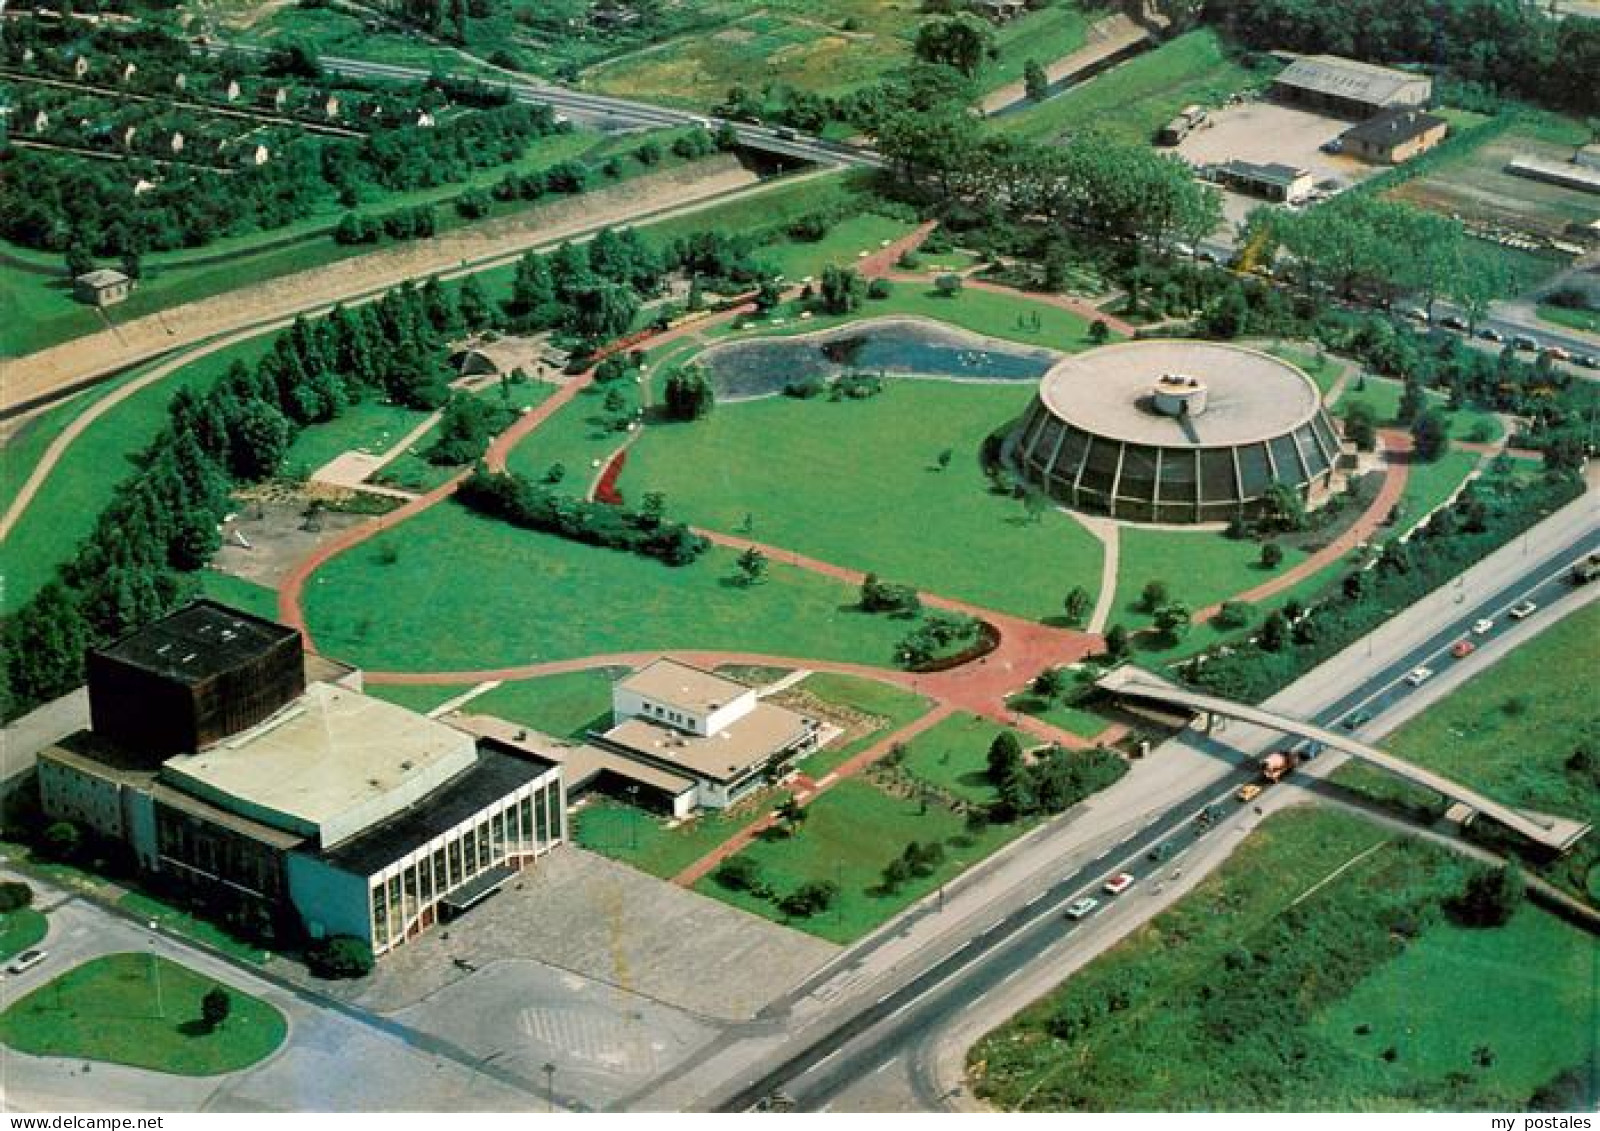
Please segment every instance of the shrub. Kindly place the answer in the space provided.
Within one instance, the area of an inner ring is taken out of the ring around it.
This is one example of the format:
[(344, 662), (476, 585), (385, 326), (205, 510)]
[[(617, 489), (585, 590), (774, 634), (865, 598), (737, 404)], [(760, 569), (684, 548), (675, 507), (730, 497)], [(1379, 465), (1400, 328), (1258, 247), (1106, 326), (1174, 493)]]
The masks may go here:
[(723, 861), (714, 874), (715, 882), (732, 891), (753, 891), (761, 881), (761, 872), (758, 864), (750, 858), (740, 855), (735, 855)]
[(839, 887), (831, 881), (814, 881), (803, 884), (779, 900), (779, 909), (786, 915), (793, 918), (808, 918), (830, 907), (838, 897)]
[(1217, 626), (1226, 629), (1236, 629), (1244, 627), (1250, 623), (1253, 611), (1252, 607), (1248, 602), (1238, 601), (1227, 601), (1222, 604), (1213, 619)]
[(9, 913), (29, 907), (33, 900), (33, 891), (27, 883), (14, 881), (0, 882), (0, 913)]
[(884, 300), (890, 298), (893, 292), (893, 285), (890, 280), (882, 278), (875, 278), (868, 284), (867, 297), (873, 300)]
[(1520, 871), (1514, 864), (1500, 867), (1479, 866), (1469, 873), (1461, 891), (1446, 903), (1446, 910), (1460, 925), (1471, 927), (1498, 927), (1508, 923), (1525, 897), (1525, 884)]
[(370, 947), (364, 940), (348, 935), (335, 935), (314, 943), (304, 952), (308, 967), (314, 975), (328, 979), (350, 979), (364, 977), (373, 970), (374, 960)]

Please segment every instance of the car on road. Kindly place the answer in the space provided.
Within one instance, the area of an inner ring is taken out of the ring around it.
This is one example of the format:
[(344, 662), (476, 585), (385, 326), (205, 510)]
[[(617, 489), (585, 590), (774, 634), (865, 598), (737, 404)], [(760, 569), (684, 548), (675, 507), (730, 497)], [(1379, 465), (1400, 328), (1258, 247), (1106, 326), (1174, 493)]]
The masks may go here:
[(1177, 845), (1170, 841), (1162, 841), (1151, 848), (1146, 855), (1148, 860), (1159, 863), (1163, 862), (1176, 854), (1178, 850)]
[(1554, 361), (1571, 361), (1571, 355), (1569, 351), (1562, 347), (1553, 345), (1544, 348), (1540, 351), (1542, 355)]
[(1242, 803), (1249, 803), (1259, 797), (1263, 791), (1262, 787), (1256, 783), (1247, 783), (1238, 790), (1235, 795), (1238, 801)]
[(774, 131), (776, 137), (783, 140), (798, 140), (798, 134), (794, 129), (787, 127), (778, 127)]
[(1482, 340), (1498, 343), (1504, 341), (1504, 334), (1491, 327), (1482, 329), (1478, 331), (1478, 337)]
[(1364, 711), (1358, 711), (1346, 716), (1339, 725), (1345, 730), (1351, 732), (1357, 731), (1371, 721), (1371, 713)]
[(1464, 639), (1455, 643), (1450, 650), (1450, 654), (1457, 659), (1463, 659), (1471, 655), (1476, 649), (1476, 644), (1470, 640)]
[(1425, 666), (1419, 666), (1409, 671), (1403, 680), (1412, 687), (1419, 687), (1433, 676), (1433, 670)]
[(1495, 622), (1489, 618), (1479, 618), (1472, 626), (1471, 630), (1474, 635), (1485, 635), (1494, 628)]
[(6, 968), (6, 972), (13, 975), (20, 974), (38, 965), (44, 961), (49, 953), (45, 949), (24, 949)]
[(1526, 599), (1512, 606), (1509, 610), (1509, 614), (1513, 619), (1520, 620), (1525, 619), (1533, 614), (1539, 607), (1533, 602)]
[(1404, 315), (1409, 319), (1416, 322), (1425, 324), (1431, 321), (1427, 312), (1424, 308), (1413, 307), (1404, 311)]
[(1466, 320), (1458, 315), (1448, 314), (1439, 319), (1439, 324), (1445, 328), (1458, 331), (1465, 331), (1469, 328)]
[(1592, 369), (1600, 369), (1600, 359), (1594, 355), (1585, 353), (1581, 353), (1573, 356), (1573, 363), (1581, 367)]
[(1534, 351), (1538, 350), (1539, 346), (1538, 342), (1530, 336), (1518, 334), (1512, 338), (1512, 344), (1515, 349), (1523, 351)]
[(1099, 901), (1095, 898), (1086, 896), (1073, 901), (1066, 909), (1065, 913), (1067, 918), (1075, 921), (1083, 919), (1093, 912), (1099, 905)]
[(1127, 890), (1136, 882), (1136, 877), (1129, 872), (1121, 872), (1106, 882), (1103, 886), (1104, 892), (1109, 895), (1118, 895)]

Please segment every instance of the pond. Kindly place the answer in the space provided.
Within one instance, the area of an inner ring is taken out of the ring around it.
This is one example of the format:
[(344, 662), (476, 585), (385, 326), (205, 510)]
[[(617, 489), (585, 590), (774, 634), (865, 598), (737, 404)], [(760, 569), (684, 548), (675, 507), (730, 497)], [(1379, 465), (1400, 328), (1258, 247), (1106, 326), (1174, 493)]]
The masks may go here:
[(794, 337), (773, 337), (723, 344), (710, 348), (698, 357), (719, 400), (757, 398), (780, 392), (789, 384), (815, 378), (828, 379), (852, 372), (972, 381), (1038, 381), (1059, 357), (1050, 350), (1006, 343), (929, 321), (898, 318), (857, 322), (834, 330)]

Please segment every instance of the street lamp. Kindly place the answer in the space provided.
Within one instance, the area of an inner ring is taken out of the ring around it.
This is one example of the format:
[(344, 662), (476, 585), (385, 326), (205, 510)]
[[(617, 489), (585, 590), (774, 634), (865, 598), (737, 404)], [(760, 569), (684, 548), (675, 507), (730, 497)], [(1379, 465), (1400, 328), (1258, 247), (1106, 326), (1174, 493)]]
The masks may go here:
[(546, 1061), (542, 1067), (546, 1078), (547, 1104), (547, 1112), (554, 1113), (554, 1078), (557, 1066), (552, 1062)]

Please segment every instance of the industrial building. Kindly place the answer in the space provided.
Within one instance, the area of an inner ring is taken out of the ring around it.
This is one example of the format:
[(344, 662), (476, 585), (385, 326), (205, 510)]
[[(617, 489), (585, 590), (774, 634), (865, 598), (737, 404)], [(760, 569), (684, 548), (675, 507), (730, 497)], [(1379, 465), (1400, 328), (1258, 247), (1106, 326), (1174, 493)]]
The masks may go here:
[(1313, 381), (1297, 367), (1262, 352), (1213, 342), (1155, 339), (1107, 346), (1063, 359), (1044, 377), (1035, 400), (1007, 446), (1020, 475), (1066, 505), (1133, 521), (1177, 523), (1222, 522), (1262, 513), (1273, 485), (1287, 485), (1310, 507), (1326, 499), (1342, 448)]
[(1418, 109), (1426, 106), (1431, 99), (1432, 83), (1430, 77), (1331, 55), (1315, 55), (1296, 58), (1273, 80), (1271, 91), (1278, 100), (1336, 116), (1362, 120), (1394, 109)]
[(1366, 161), (1383, 164), (1400, 164), (1434, 147), (1444, 140), (1448, 132), (1448, 123), (1442, 118), (1416, 109), (1386, 112), (1359, 124), (1342, 134), (1339, 141), (1342, 152)]
[(156, 883), (196, 896), (225, 915), (315, 939), (337, 935), (360, 937), (381, 955), (450, 913), (463, 911), (566, 838), (564, 783), (560, 765), (491, 740), (484, 740), (361, 692), (358, 674), (303, 655), (298, 632), (209, 601), (200, 601), (88, 657), (92, 729), (69, 737), (38, 757), (42, 807), (51, 819), (73, 821), (127, 847), (136, 866)]
[(1307, 170), (1279, 163), (1260, 164), (1241, 160), (1231, 160), (1207, 168), (1207, 173), (1218, 183), (1232, 190), (1273, 202), (1293, 204), (1304, 200), (1315, 187), (1314, 177)]

